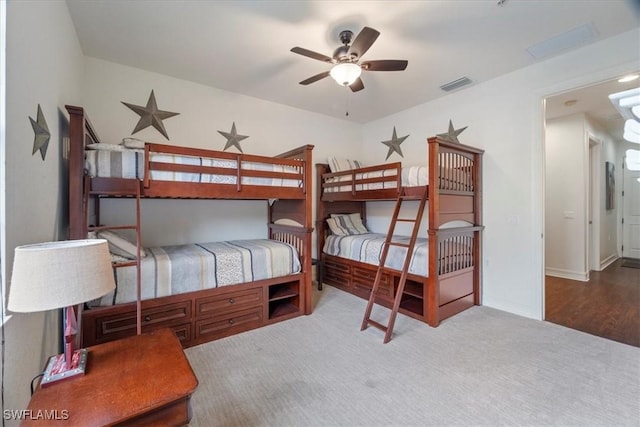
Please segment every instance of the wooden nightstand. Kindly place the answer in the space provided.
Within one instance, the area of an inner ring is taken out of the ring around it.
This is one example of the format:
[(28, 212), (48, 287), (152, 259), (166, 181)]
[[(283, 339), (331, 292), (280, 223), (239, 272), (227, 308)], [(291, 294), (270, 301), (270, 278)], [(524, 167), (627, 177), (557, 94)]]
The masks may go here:
[[(35, 391), (27, 408), (28, 417), (20, 425), (31, 426), (40, 426), (56, 424), (71, 426), (133, 425), (138, 426), (160, 425), (165, 426), (186, 426), (191, 418), (190, 397), (197, 387), (198, 382), (178, 339), (170, 329), (162, 329), (150, 333), (89, 347), (87, 370), (85, 376), (72, 378)], [(58, 419), (37, 419), (38, 414), (48, 414)]]

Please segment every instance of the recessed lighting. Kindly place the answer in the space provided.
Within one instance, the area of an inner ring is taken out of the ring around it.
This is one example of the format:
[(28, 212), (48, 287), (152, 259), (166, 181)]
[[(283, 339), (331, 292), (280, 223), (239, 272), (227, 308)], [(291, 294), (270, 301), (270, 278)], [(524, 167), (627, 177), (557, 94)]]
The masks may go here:
[(572, 100), (568, 100), (564, 102), (564, 105), (568, 107), (575, 105), (577, 102), (577, 100), (573, 99)]
[(640, 77), (640, 75), (636, 74), (630, 74), (619, 79), (618, 82), (623, 83), (634, 81)]

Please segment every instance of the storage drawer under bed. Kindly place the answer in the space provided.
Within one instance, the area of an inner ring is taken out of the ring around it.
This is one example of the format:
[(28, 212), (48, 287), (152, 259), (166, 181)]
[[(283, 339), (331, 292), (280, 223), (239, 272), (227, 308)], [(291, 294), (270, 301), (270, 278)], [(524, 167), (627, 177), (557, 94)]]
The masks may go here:
[(214, 340), (259, 327), (263, 324), (263, 307), (261, 306), (240, 311), (236, 311), (228, 314), (195, 321), (195, 342), (198, 343)]
[(326, 256), (323, 262), (323, 281), (339, 286), (350, 287), (351, 285), (350, 281), (351, 277), (351, 266), (345, 263), (336, 262)]
[[(89, 346), (135, 335), (137, 330), (137, 314), (135, 304), (127, 304), (116, 308), (109, 306), (110, 310), (92, 309), (83, 312), (83, 346)], [(164, 327), (171, 327), (182, 341), (189, 341), (191, 337), (191, 329), (192, 307), (190, 300), (186, 300), (167, 304), (156, 305), (143, 301), (141, 317), (142, 332), (147, 332)]]
[(205, 317), (214, 316), (219, 316), (228, 313), (232, 313), (244, 309), (263, 305), (263, 287), (256, 287), (239, 291), (232, 291), (220, 294), (196, 299), (195, 306), (196, 318), (200, 319)]
[[(352, 269), (352, 282), (354, 288), (368, 294), (372, 289), (376, 278), (377, 268), (372, 265), (372, 270), (354, 266)], [(377, 295), (389, 298), (393, 298), (393, 286), (388, 274), (382, 273)]]

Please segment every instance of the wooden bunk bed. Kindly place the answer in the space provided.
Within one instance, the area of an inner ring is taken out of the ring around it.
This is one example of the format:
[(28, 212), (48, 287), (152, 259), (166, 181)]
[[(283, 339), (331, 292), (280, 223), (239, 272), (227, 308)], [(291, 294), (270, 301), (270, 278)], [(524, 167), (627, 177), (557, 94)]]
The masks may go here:
[[(482, 198), (482, 160), (483, 150), (435, 137), (428, 139), (428, 181), (404, 183), (401, 163), (392, 163), (335, 172), (331, 172), (328, 164), (316, 164), (317, 180), (317, 202), (316, 206), (317, 252), (322, 268), (324, 282), (368, 300), (379, 265), (326, 253), (325, 243), (330, 239), (345, 239), (359, 236), (336, 237), (332, 235), (326, 221), (336, 214), (359, 214), (366, 226), (366, 201), (398, 200), (399, 196), (417, 200), (427, 196), (428, 216), (428, 235), (424, 242), (427, 255), (423, 274), (408, 274), (400, 302), (400, 312), (425, 322), (436, 328), (442, 320), (481, 302), (481, 264)], [(382, 271), (375, 302), (388, 307), (392, 306), (402, 272), (386, 268)]]
[[(81, 309), (82, 346), (89, 346), (165, 327), (173, 328), (185, 348), (302, 315), (311, 313), (311, 235), (313, 230), (311, 216), (312, 196), (311, 185), (312, 145), (306, 145), (274, 157), (260, 156), (148, 143), (136, 155), (143, 171), (139, 177), (90, 176), (85, 163), (89, 146), (101, 143), (82, 107), (66, 106), (70, 116), (69, 167), (69, 239), (85, 239), (89, 233), (113, 229), (133, 229), (137, 238), (137, 257), (127, 262), (114, 262), (114, 271), (127, 268), (136, 270), (137, 282), (145, 286), (141, 274), (141, 254), (144, 250), (140, 243), (140, 199), (151, 198), (180, 199), (228, 199), (265, 200), (265, 211), (268, 215), (268, 240), (282, 242), (291, 249), (292, 256), (299, 265), (298, 271), (283, 276), (144, 299), (139, 285), (136, 301)], [(127, 197), (136, 201), (136, 224), (102, 226), (100, 222), (100, 200), (115, 197)], [(168, 175), (208, 177), (208, 182), (190, 182), (167, 179)], [(157, 160), (177, 156), (200, 160), (196, 164), (183, 164)], [(90, 214), (95, 216), (96, 227), (88, 223)]]

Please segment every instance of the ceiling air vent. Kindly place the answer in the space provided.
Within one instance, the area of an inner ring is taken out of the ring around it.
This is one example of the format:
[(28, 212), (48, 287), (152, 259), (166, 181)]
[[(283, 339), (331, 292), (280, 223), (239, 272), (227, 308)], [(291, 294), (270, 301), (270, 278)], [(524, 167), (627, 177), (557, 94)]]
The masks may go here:
[(458, 88), (469, 84), (473, 82), (468, 78), (466, 77), (462, 77), (460, 78), (440, 86), (441, 89), (448, 92)]

